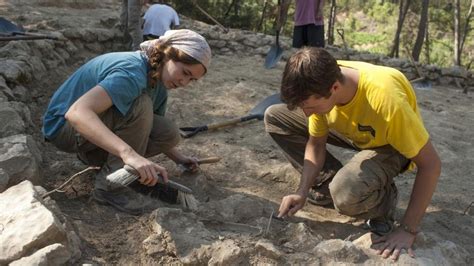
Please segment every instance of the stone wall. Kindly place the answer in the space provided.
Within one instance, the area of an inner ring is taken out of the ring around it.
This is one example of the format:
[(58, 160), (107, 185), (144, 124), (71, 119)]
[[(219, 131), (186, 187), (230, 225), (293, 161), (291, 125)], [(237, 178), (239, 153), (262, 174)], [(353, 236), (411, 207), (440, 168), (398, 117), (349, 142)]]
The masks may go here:
[[(195, 30), (205, 36), (212, 48), (214, 53), (227, 55), (236, 54), (244, 55), (248, 56), (257, 55), (265, 57), (271, 46), (275, 44), (275, 37), (254, 32), (235, 29), (229, 29), (226, 33), (224, 29), (217, 26), (213, 26), (197, 21), (184, 18), (182, 21), (182, 27), (187, 27)], [(407, 59), (395, 58), (391, 58), (384, 55), (357, 51), (352, 49), (345, 50), (342, 48), (334, 46), (325, 47), (331, 52), (336, 59), (363, 61), (397, 68), (407, 76), (410, 81), (420, 77), (416, 71), (415, 66)], [(469, 71), (462, 67), (453, 67), (443, 68), (433, 65), (423, 65), (416, 63), (422, 75), (433, 84), (438, 85), (451, 85), (473, 91), (474, 89), (474, 73)], [(282, 60), (286, 60), (296, 49), (291, 47), (292, 39), (284, 36), (280, 36), (280, 45), (284, 50)]]

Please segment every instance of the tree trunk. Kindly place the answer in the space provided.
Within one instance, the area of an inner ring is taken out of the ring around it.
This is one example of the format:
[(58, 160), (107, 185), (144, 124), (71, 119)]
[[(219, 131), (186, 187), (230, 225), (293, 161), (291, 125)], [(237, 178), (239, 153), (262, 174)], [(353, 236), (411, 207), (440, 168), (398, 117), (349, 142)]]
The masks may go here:
[(429, 0), (423, 0), (422, 3), (422, 9), (421, 14), (418, 31), (414, 47), (413, 46), (412, 56), (417, 63), (419, 61), (419, 57), (423, 46), (423, 44), (425, 37), (426, 30), (428, 23), (428, 16)]
[(464, 26), (463, 32), (461, 33), (463, 37), (460, 45), (460, 52), (462, 52), (465, 42), (467, 35), (468, 37), (469, 32), (471, 29), (469, 25), (471, 20), (474, 6), (474, 0), (471, 0), (471, 4), (468, 13)]
[(403, 1), (405, 0), (400, 0), (399, 11), (399, 16), (397, 25), (397, 29), (394, 38), (393, 45), (391, 51), (389, 55), (391, 57), (398, 57), (399, 55), (400, 36), (404, 21), (411, 1), (409, 0)]
[(224, 19), (225, 17), (226, 19), (229, 14), (232, 8), (233, 7), (234, 7), (234, 11), (235, 11), (235, 7), (238, 1), (239, 0), (232, 0), (232, 1), (224, 15)]
[(263, 22), (265, 17), (265, 13), (267, 6), (267, 4), (268, 0), (265, 0), (264, 3), (263, 7), (262, 12), (261, 18), (258, 25), (258, 30), (261, 31), (262, 29)]
[(336, 0), (331, 0), (331, 4), (330, 13), (328, 24), (328, 43), (329, 45), (333, 45), (334, 41), (334, 29), (336, 14), (336, 8), (337, 8), (336, 4)]
[(459, 66), (460, 64), (461, 66), (460, 49), (460, 33), (459, 35), (460, 29), (460, 0), (455, 0), (454, 13), (454, 64)]
[(427, 23), (426, 31), (425, 36), (425, 52), (426, 64), (431, 64), (430, 57), (430, 49), (431, 43), (430, 45), (431, 40), (429, 36), (429, 23)]

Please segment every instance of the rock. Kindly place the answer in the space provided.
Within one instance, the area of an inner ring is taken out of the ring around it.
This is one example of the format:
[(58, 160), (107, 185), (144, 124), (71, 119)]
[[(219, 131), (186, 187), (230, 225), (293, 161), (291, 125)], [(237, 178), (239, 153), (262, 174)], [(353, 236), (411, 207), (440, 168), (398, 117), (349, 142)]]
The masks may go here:
[(209, 245), (202, 246), (197, 249), (193, 250), (190, 254), (185, 257), (181, 259), (181, 262), (186, 265), (248, 265), (248, 259), (244, 251), (236, 244), (234, 240), (228, 239), (223, 241), (217, 241)]
[(214, 48), (214, 47), (220, 49), (220, 48), (224, 48), (226, 46), (226, 42), (222, 40), (210, 40), (209, 43), (210, 46)]
[(21, 85), (18, 85), (14, 87), (12, 91), (14, 96), (18, 101), (25, 102), (27, 101), (29, 97), (28, 96), (29, 92), (25, 87)]
[(108, 29), (96, 29), (94, 30), (97, 35), (99, 43), (100, 42), (113, 41), (114, 37), (114, 32)]
[(0, 169), (0, 191), (2, 191), (6, 190), (8, 183), (10, 179), (9, 175), (1, 168)]
[(315, 236), (310, 228), (306, 224), (302, 223), (291, 223), (286, 226), (285, 231), (286, 235), (285, 235), (283, 240), (288, 241), (282, 246), (288, 248), (292, 251), (306, 251), (313, 250), (323, 239), (320, 235)]
[(92, 43), (86, 43), (85, 46), (88, 50), (93, 51), (91, 52), (101, 53), (104, 49), (102, 45), (96, 42)]
[(256, 250), (262, 255), (273, 259), (278, 259), (283, 256), (283, 253), (272, 243), (268, 240), (264, 239), (260, 239), (255, 245)]
[(442, 68), (441, 71), (441, 75), (444, 76), (449, 76), (461, 78), (466, 79), (468, 78), (469, 73), (465, 68), (458, 66), (453, 66), (455, 67), (447, 68)]
[(5, 60), (1, 60), (4, 61), (0, 65), (0, 76), (3, 76), (4, 79), (9, 82), (19, 83), (22, 84), (22, 83), (26, 83), (31, 80), (31, 73), (30, 75), (31, 70), (24, 62), (16, 60), (11, 59), (7, 59)]
[(30, 42), (20, 41), (9, 41), (11, 42), (7, 42), (7, 44), (0, 48), (0, 57), (3, 58), (17, 58), (20, 56), (31, 56), (32, 52), (30, 46), (27, 44)]
[[(4, 104), (14, 109), (21, 117), (26, 126), (35, 126), (32, 121), (31, 119), (31, 115), (30, 111), (28, 107), (25, 103), (13, 101), (9, 102)], [(0, 105), (1, 107), (1, 103)]]
[(369, 62), (374, 64), (378, 64), (380, 61), (380, 55), (376, 54), (366, 53), (364, 53), (359, 55), (360, 61)]
[[(420, 232), (417, 236), (414, 245), (415, 258), (411, 258), (404, 250), (398, 259), (398, 264), (403, 265), (467, 265), (470, 257), (470, 254), (463, 248), (450, 241), (444, 240), (433, 234)], [(378, 255), (377, 255), (374, 249), (371, 249), (372, 241), (375, 236), (370, 233), (368, 233), (353, 241), (353, 245), (363, 250), (365, 254), (372, 258), (370, 261), (375, 262), (380, 262), (384, 260)], [(373, 264), (366, 260), (365, 264)]]
[(241, 248), (231, 239), (227, 239), (222, 242), (213, 243), (212, 247), (213, 251), (210, 260), (208, 261), (208, 265), (231, 265), (229, 264), (240, 265), (244, 260), (245, 256), (244, 256)]
[(14, 98), (13, 93), (6, 83), (5, 79), (1, 76), (0, 77), (0, 97), (3, 96), (6, 100), (6, 101), (15, 99)]
[[(261, 217), (264, 213), (264, 208), (262, 204), (254, 199), (241, 194), (236, 194), (219, 201), (214, 201), (204, 204), (199, 208), (202, 209), (213, 210), (220, 216), (225, 220), (235, 222), (239, 222)], [(250, 205), (253, 208), (249, 208)]]
[(401, 69), (406, 62), (405, 61), (405, 60), (398, 58), (390, 58), (390, 59), (383, 61), (384, 65), (395, 68), (400, 69)]
[[(49, 266), (49, 254), (60, 254), (67, 261), (70, 256), (65, 255), (59, 246), (53, 246), (40, 251), (42, 249), (56, 243), (67, 245), (67, 235), (62, 225), (55, 215), (44, 205), (41, 197), (29, 181), (24, 181), (0, 194), (0, 223), (4, 227), (0, 237), (0, 264), (7, 264), (11, 262), (27, 256), (31, 256), (29, 261), (33, 262), (35, 258), (43, 258), (47, 260)], [(36, 256), (37, 249), (39, 252)]]
[(26, 179), (30, 180), (35, 183), (39, 178), (39, 164), (42, 160), (40, 153), (33, 138), (28, 135), (14, 135), (0, 139), (0, 166), (8, 175), (10, 179), (7, 186), (9, 186), (17, 184)]
[(64, 245), (57, 243), (54, 244), (50, 245), (39, 250), (30, 256), (24, 257), (9, 264), (11, 266), (34, 265), (45, 265), (43, 266), (52, 265), (63, 265), (71, 258), (70, 253)]
[(157, 255), (165, 253), (165, 248), (162, 243), (160, 237), (156, 235), (152, 235), (143, 241), (143, 246), (148, 256), (149, 255)]
[(338, 239), (332, 239), (330, 240), (323, 241), (316, 246), (315, 251), (318, 255), (318, 256), (322, 256), (322, 259), (331, 262), (359, 263), (361, 263), (369, 258), (351, 242)]
[(20, 116), (17, 111), (10, 106), (8, 102), (4, 103), (0, 103), (0, 123), (2, 126), (0, 129), (0, 138), (8, 137), (8, 136), (20, 134), (25, 132), (25, 124)]
[[(195, 214), (191, 213), (184, 213), (181, 209), (165, 208), (158, 208), (151, 214), (152, 226), (157, 236), (161, 240), (160, 245), (164, 246), (168, 254), (175, 254), (178, 256), (184, 256), (190, 251), (203, 245), (211, 244), (209, 240), (211, 234), (203, 224), (203, 223), (199, 221)], [(154, 248), (149, 245), (150, 250)]]

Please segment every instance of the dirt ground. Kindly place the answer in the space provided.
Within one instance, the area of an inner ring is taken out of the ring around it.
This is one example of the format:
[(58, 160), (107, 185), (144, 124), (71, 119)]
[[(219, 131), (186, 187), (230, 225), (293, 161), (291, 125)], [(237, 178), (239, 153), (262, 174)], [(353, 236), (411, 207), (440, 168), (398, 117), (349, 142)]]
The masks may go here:
[[(203, 231), (213, 232), (204, 236), (210, 244), (216, 239), (231, 239), (243, 246), (260, 238), (256, 228), (265, 226), (272, 210), (277, 210), (282, 196), (295, 190), (298, 183), (298, 174), (289, 165), (275, 144), (265, 132), (261, 120), (219, 130), (201, 133), (192, 138), (183, 140), (178, 148), (184, 152), (197, 157), (218, 156), (223, 159), (217, 164), (203, 165), (197, 174), (182, 174), (174, 164), (163, 156), (158, 156), (153, 159), (166, 166), (172, 179), (191, 187), (201, 204), (200, 210), (194, 213), (184, 212), (183, 217), (191, 217), (204, 225)], [(473, 96), (455, 88), (434, 86), (430, 89), (416, 91), (423, 118), (436, 148), (441, 155), (443, 166), (437, 189), (421, 225), (422, 231), (435, 233), (443, 239), (451, 241), (467, 250), (470, 254), (474, 254), (474, 240), (473, 210), (467, 208), (474, 198), (471, 194), (474, 188), (474, 152), (472, 127), (474, 123)], [(116, 212), (113, 208), (96, 204), (90, 197), (93, 173), (77, 179), (66, 193), (56, 193), (53, 197), (82, 240), (82, 256), (79, 263), (136, 264), (177, 262), (179, 257), (186, 255), (199, 245), (195, 235), (176, 241), (176, 252), (151, 252), (143, 242), (156, 230), (149, 221), (155, 219), (156, 213), (135, 217)], [(261, 57), (221, 56), (215, 55), (207, 75), (201, 80), (186, 88), (172, 91), (169, 98), (167, 115), (175, 120), (179, 126), (191, 126), (226, 120), (244, 115), (262, 99), (278, 91), (283, 63), (271, 70), (265, 70)], [(32, 92), (31, 110), (36, 127), (34, 134), (43, 152), (43, 186), (49, 189), (60, 184), (69, 176), (85, 168), (73, 155), (60, 152), (50, 145), (41, 141), (40, 133), (41, 117), (52, 93), (82, 62), (74, 62), (72, 65), (56, 70), (45, 78), (28, 85)], [(72, 27), (97, 22), (100, 13), (105, 18), (118, 16), (118, 5), (114, 3), (113, 8), (95, 9), (75, 9), (50, 6), (11, 6), (7, 1), (0, 1), (3, 12), (20, 12), (26, 21), (38, 21), (42, 18), (53, 27)], [(303, 222), (316, 235), (320, 235), (324, 239), (345, 239), (364, 232), (359, 223), (328, 208), (322, 208), (307, 204), (291, 222)], [(395, 178), (400, 192), (400, 199), (397, 209), (397, 217), (401, 218), (407, 205), (414, 180), (414, 174), (410, 173)], [(267, 238), (284, 250), (284, 240), (281, 235), (285, 225), (274, 221)], [(336, 156), (344, 161), (351, 157), (351, 153), (338, 150)], [(180, 208), (165, 203), (155, 202), (160, 207)], [(169, 228), (179, 230), (180, 226), (169, 220)], [(257, 257), (249, 260), (253, 263), (265, 263)], [(288, 254), (295, 253), (287, 249)]]

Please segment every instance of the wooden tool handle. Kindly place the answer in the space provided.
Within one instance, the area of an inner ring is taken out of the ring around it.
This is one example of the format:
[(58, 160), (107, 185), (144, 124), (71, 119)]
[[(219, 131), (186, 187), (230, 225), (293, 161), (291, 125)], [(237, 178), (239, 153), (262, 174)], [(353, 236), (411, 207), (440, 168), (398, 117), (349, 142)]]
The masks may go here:
[(198, 159), (198, 164), (206, 164), (219, 162), (222, 159), (219, 157), (206, 157), (208, 158), (204, 158)]

